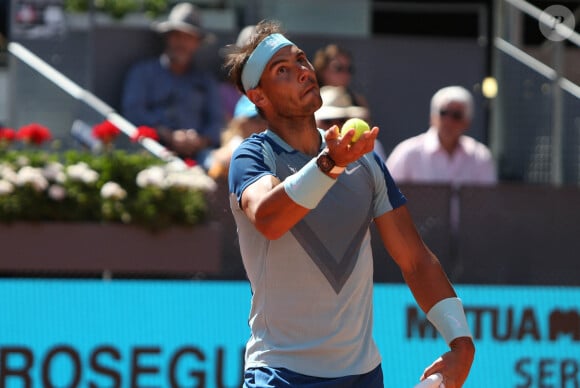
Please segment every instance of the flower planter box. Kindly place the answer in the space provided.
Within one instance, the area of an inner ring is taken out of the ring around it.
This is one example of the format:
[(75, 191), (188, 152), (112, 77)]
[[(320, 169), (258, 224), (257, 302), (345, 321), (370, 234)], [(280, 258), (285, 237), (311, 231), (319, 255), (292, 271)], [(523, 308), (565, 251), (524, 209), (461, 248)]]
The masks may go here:
[(0, 276), (29, 274), (63, 276), (99, 276), (198, 277), (219, 273), (221, 266), (221, 226), (214, 222), (192, 227), (173, 227), (156, 232), (130, 225), (85, 223), (45, 222), (35, 223), (18, 222), (10, 224), (0, 224)]

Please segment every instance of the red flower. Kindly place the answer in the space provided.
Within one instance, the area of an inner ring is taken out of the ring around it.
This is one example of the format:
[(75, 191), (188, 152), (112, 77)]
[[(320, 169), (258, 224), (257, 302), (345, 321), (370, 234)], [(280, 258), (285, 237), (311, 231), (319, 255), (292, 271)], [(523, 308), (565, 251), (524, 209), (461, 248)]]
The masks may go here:
[(185, 158), (184, 161), (185, 165), (189, 167), (195, 167), (197, 164), (198, 163), (194, 160), (190, 158)]
[(0, 143), (3, 142), (11, 142), (15, 140), (16, 138), (16, 132), (14, 129), (8, 128), (0, 128)]
[(107, 120), (93, 126), (92, 135), (106, 144), (110, 144), (116, 137), (120, 135), (120, 130), (114, 124)]
[(134, 143), (142, 138), (150, 138), (154, 140), (159, 140), (159, 137), (155, 128), (150, 127), (146, 126), (139, 126), (132, 136), (131, 135), (131, 139)]
[(32, 123), (27, 125), (20, 128), (16, 134), (16, 138), (24, 141), (38, 145), (42, 144), (43, 142), (48, 141), (51, 137), (51, 133), (48, 128), (37, 123)]

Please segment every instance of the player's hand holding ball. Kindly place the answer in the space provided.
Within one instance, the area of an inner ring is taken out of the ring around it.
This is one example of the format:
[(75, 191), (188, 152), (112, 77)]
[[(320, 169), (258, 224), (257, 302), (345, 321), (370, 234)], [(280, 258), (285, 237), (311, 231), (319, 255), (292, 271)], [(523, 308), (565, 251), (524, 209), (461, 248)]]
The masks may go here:
[(370, 127), (367, 122), (359, 118), (351, 118), (344, 123), (341, 129), (340, 134), (341, 136), (345, 136), (353, 128), (355, 132), (351, 140), (352, 143), (355, 143), (361, 137), (363, 133), (370, 131)]
[(353, 118), (346, 121), (341, 128), (335, 125), (328, 129), (325, 136), (326, 141), (331, 157), (335, 161), (337, 166), (345, 166), (357, 160), (364, 155), (374, 150), (374, 143), (378, 135), (379, 127), (370, 128), (369, 124), (360, 118)]

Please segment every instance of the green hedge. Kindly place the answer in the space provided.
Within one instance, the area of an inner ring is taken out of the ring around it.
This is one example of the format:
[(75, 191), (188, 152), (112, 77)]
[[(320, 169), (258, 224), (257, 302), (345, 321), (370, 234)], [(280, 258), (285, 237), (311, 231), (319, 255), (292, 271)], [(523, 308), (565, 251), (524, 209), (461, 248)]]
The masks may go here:
[(130, 153), (118, 150), (97, 155), (82, 151), (71, 150), (60, 153), (36, 150), (10, 151), (0, 151), (0, 222), (33, 221), (110, 222), (138, 225), (153, 229), (159, 229), (174, 225), (192, 226), (206, 221), (208, 215), (207, 194), (215, 189), (215, 183), (200, 167), (179, 168), (169, 165), (147, 153)]

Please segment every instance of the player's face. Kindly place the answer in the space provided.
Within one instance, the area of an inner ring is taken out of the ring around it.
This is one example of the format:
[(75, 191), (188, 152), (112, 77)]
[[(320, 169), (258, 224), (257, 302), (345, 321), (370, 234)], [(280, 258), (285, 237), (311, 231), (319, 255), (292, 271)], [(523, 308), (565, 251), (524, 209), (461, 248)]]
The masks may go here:
[(311, 115), (321, 106), (322, 101), (313, 66), (308, 60), (304, 52), (295, 46), (288, 46), (281, 49), (274, 55), (265, 68), (260, 81), (260, 86), (267, 96), (270, 104), (278, 115), (287, 117)]

